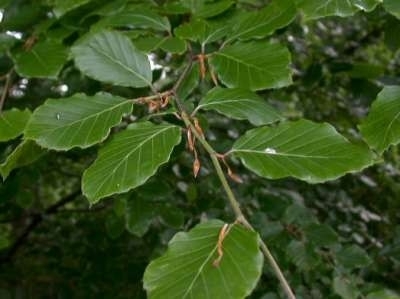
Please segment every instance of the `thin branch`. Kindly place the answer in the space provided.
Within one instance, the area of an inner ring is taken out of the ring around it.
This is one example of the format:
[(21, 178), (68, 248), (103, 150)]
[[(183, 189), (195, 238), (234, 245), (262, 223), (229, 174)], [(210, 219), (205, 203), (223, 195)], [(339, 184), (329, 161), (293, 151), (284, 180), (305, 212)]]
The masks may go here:
[(4, 257), (0, 258), (0, 264), (10, 261), (17, 252), (26, 242), (29, 236), (44, 220), (47, 216), (55, 213), (62, 207), (68, 203), (76, 199), (79, 194), (82, 193), (78, 190), (63, 198), (57, 202), (47, 208), (41, 213), (32, 215), (30, 221), (29, 225), (25, 228), (18, 238), (17, 238)]
[[(218, 155), (212, 147), (202, 135), (198, 132), (188, 116), (185, 112), (182, 112), (182, 118), (187, 127), (190, 129), (197, 139), (200, 142), (211, 158), (213, 164), (219, 178), (223, 186), (224, 190), (227, 195), (230, 204), (236, 216), (237, 220), (250, 229), (250, 230), (255, 231), (255, 230), (245, 217), (241, 210), (240, 205), (233, 192), (222, 169), (221, 165), (218, 159)], [(264, 255), (267, 259), (272, 268), (281, 284), (284, 291), (288, 299), (296, 299), (296, 298), (281, 270), (264, 241), (260, 237), (260, 246), (262, 251)]]
[(0, 98), (0, 113), (1, 113), (6, 99), (8, 94), (11, 82), (11, 79), (13, 70), (11, 70), (4, 76), (5, 80), (5, 83), (3, 87), (3, 91)]

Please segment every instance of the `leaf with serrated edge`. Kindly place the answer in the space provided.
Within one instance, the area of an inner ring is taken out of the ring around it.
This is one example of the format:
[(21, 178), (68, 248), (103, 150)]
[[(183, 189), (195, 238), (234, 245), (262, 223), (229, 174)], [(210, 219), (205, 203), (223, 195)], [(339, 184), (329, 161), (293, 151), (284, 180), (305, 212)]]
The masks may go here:
[(223, 256), (218, 267), (213, 267), (213, 261), (218, 257), (217, 250), (218, 235), (224, 224), (216, 219), (199, 225), (187, 233), (183, 232), (176, 234), (170, 242), (168, 250), (164, 255), (150, 263), (144, 274), (144, 286), (150, 299), (170, 299), (175, 298), (190, 299), (211, 299), (218, 298), (241, 299), (246, 297), (254, 289), (262, 271), (263, 257), (259, 249), (257, 234), (238, 224), (234, 224), (222, 242)]
[(72, 55), (78, 68), (86, 75), (100, 81), (128, 87), (142, 87), (151, 86), (152, 78), (150, 63), (147, 56), (135, 48), (129, 38), (118, 32), (110, 31), (103, 31), (92, 35), (90, 35), (71, 48)]
[(22, 111), (14, 108), (9, 110), (5, 110), (0, 113), (0, 142), (7, 141), (17, 137), (24, 132), (25, 127), (28, 122), (31, 115), (31, 112), (27, 109)]
[(86, 148), (102, 141), (109, 135), (110, 128), (120, 123), (123, 115), (132, 111), (132, 102), (120, 97), (101, 92), (93, 96), (88, 96), (84, 94), (76, 94), (68, 98), (58, 99), (49, 99), (35, 110), (25, 130), (25, 137), (34, 140), (40, 145), (47, 148), (58, 150), (67, 150), (75, 147)]
[(229, 153), (233, 154), (241, 159), (245, 166), (259, 175), (271, 179), (277, 179), (287, 177), (294, 177), (312, 183), (317, 183), (335, 179), (349, 172), (359, 171), (373, 163), (373, 155), (365, 146), (352, 144), (341, 135), (330, 125), (325, 123), (319, 124), (303, 119), (298, 121), (282, 123), (275, 127), (267, 127), (257, 128), (249, 131), (235, 142), (232, 149)]
[(106, 144), (99, 152), (98, 159), (84, 172), (82, 184), (83, 192), (92, 204), (100, 199), (107, 196), (118, 193), (123, 193), (144, 183), (156, 172), (159, 166), (168, 161), (173, 149), (181, 140), (181, 132), (179, 127), (170, 124), (156, 125), (148, 122), (133, 124), (126, 130), (116, 134), (111, 141)]
[(46, 153), (46, 150), (37, 145), (34, 141), (30, 140), (25, 140), (19, 144), (0, 166), (0, 173), (4, 181), (13, 169), (19, 168), (34, 162)]
[(287, 25), (294, 20), (297, 10), (293, 0), (274, 0), (268, 5), (266, 7), (259, 11), (246, 14), (233, 28), (231, 33), (227, 38), (226, 42), (237, 39), (241, 39), (262, 38), (272, 34), (274, 31)]
[(277, 88), (286, 86), (291, 84), (291, 72), (289, 67), (290, 61), (290, 54), (286, 47), (276, 44), (270, 44), (265, 42), (257, 41), (258, 42), (238, 43), (216, 52), (209, 58), (212, 66), (222, 82), (228, 87), (238, 87), (251, 90), (260, 90), (270, 88)]
[(376, 100), (373, 103), (370, 111), (366, 119), (360, 124), (360, 130), (367, 143), (381, 155), (390, 145), (395, 145), (400, 143), (400, 86), (386, 86), (378, 95)]
[(283, 117), (272, 107), (266, 103), (263, 99), (253, 92), (241, 89), (228, 89), (217, 87), (208, 92), (206, 96), (201, 100), (196, 110), (202, 109), (207, 110), (215, 110), (232, 118), (242, 120), (247, 119), (253, 124), (257, 126), (265, 124), (269, 124), (283, 119)]

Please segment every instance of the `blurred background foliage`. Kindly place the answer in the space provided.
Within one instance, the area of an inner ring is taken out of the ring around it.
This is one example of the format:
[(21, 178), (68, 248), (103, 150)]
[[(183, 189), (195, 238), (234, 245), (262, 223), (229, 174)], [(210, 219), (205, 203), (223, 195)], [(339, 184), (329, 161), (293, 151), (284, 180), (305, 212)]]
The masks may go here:
[[(180, 230), (188, 229), (203, 219), (218, 218), (229, 221), (234, 218), (225, 201), (225, 195), (208, 161), (202, 158), (202, 169), (197, 180), (192, 177), (192, 157), (181, 143), (174, 151), (171, 162), (146, 184), (124, 195), (114, 196), (92, 207), (80, 194), (80, 178), (83, 171), (95, 158), (96, 148), (66, 152), (48, 152), (34, 164), (15, 170), (5, 182), (0, 182), (0, 298), (145, 298), (141, 279), (148, 262), (162, 253), (173, 234)], [(400, 292), (400, 163), (398, 147), (392, 147), (385, 155), (385, 161), (357, 174), (349, 175), (329, 183), (313, 185), (290, 179), (268, 181), (248, 172), (236, 161), (232, 162), (235, 172), (243, 178), (244, 184), (232, 184), (245, 212), (270, 247), (299, 298), (400, 298), (393, 293)], [(331, 17), (305, 22), (300, 16), (289, 26), (276, 32), (273, 37), (289, 47), (292, 55), (294, 84), (287, 88), (260, 92), (262, 96), (291, 119), (303, 117), (319, 122), (327, 121), (350, 139), (357, 137), (357, 127), (384, 84), (400, 84), (400, 21), (379, 6), (371, 13), (360, 12), (349, 18)], [(127, 1), (74, 1), (86, 3), (57, 20), (52, 12), (52, 5), (58, 0), (1, 0), (0, 47), (0, 74), (6, 74), (13, 66), (12, 56), (34, 39), (51, 38), (70, 45), (92, 25)], [(13, 74), (12, 85), (5, 108), (17, 107), (34, 109), (48, 98), (64, 97), (79, 92), (90, 94), (103, 90), (131, 98), (146, 94), (146, 90), (110, 86), (85, 77), (69, 62), (56, 79), (29, 79)], [(208, 112), (200, 118), (211, 143), (221, 152), (229, 148), (235, 139), (252, 126), (248, 123), (232, 120)], [(184, 57), (157, 49), (152, 57), (154, 63), (162, 67), (154, 70), (158, 88), (163, 89), (171, 85), (184, 65)], [(275, 299), (283, 297), (272, 272), (266, 266), (262, 278), (251, 298)], [(212, 83), (205, 79), (185, 102), (189, 106), (194, 106)], [(0, 144), (0, 162), (17, 145), (18, 140)], [(244, 8), (264, 5), (269, 1), (239, 1)], [(185, 16), (170, 15), (172, 26), (179, 26)], [(131, 35), (134, 40), (145, 32), (132, 30)], [(142, 117), (147, 111), (136, 109), (135, 116)], [(198, 77), (195, 73), (192, 79), (197, 85)]]

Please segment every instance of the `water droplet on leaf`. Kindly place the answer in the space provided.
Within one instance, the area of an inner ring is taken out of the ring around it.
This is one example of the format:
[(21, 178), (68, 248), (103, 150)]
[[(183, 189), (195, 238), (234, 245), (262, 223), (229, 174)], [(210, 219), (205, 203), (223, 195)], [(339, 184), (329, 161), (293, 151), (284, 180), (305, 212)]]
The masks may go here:
[(272, 154), (276, 154), (277, 153), (275, 149), (267, 147), (264, 151), (265, 153)]
[(56, 119), (59, 120), (60, 120), (61, 116), (61, 113), (56, 113)]

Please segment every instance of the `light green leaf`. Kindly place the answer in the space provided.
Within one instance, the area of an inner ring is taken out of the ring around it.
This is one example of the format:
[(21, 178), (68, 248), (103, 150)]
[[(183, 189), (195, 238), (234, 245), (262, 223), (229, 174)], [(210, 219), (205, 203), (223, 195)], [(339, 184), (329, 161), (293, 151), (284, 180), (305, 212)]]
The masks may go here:
[(96, 28), (115, 28), (126, 27), (130, 29), (141, 28), (148, 29), (152, 29), (158, 31), (165, 31), (169, 32), (171, 28), (168, 18), (163, 17), (152, 11), (148, 9), (144, 8), (136, 8), (133, 10), (129, 9), (127, 10), (121, 11), (116, 14), (103, 18), (97, 23), (93, 26)]
[(128, 129), (115, 135), (113, 139), (100, 150), (98, 157), (94, 163), (84, 172), (82, 184), (83, 193), (87, 196), (90, 202), (93, 203), (104, 197), (117, 193), (123, 193), (144, 183), (157, 171), (158, 167), (168, 161), (171, 153), (175, 145), (179, 143), (181, 139), (181, 132), (179, 127), (169, 124), (157, 125), (147, 122), (130, 125)]
[(380, 0), (296, 0), (298, 7), (302, 10), (304, 14), (306, 19), (315, 19), (328, 16), (336, 16), (345, 17), (350, 16), (360, 10), (371, 11), (376, 7)]
[(22, 111), (14, 108), (13, 109), (0, 112), (0, 142), (7, 141), (15, 138), (22, 134), (29, 119), (31, 115), (30, 111), (26, 109)]
[(12, 170), (25, 166), (34, 162), (44, 155), (46, 151), (42, 148), (37, 145), (34, 141), (29, 140), (25, 140), (19, 144), (0, 166), (0, 173), (4, 181), (8, 177)]
[(155, 210), (154, 209), (154, 205), (150, 202), (139, 197), (133, 197), (127, 201), (125, 218), (126, 220), (126, 229), (131, 233), (136, 236), (141, 237), (147, 232), (153, 220)]
[(27, 51), (22, 51), (13, 55), (16, 70), (18, 74), (25, 77), (46, 78), (56, 78), (67, 60), (68, 56), (67, 49), (57, 41), (53, 40), (49, 40), (47, 41), (39, 42), (31, 49)]
[(256, 94), (250, 91), (239, 89), (229, 89), (217, 87), (208, 92), (206, 96), (201, 100), (196, 110), (202, 109), (207, 110), (215, 110), (231, 118), (242, 120), (247, 119), (253, 124), (257, 126), (265, 124), (269, 124), (283, 119), (283, 117), (272, 107)]
[(243, 39), (262, 38), (271, 34), (278, 29), (286, 26), (294, 20), (297, 10), (293, 0), (274, 0), (264, 8), (256, 12), (252, 12), (245, 15), (233, 29), (226, 42), (238, 39)]
[(35, 110), (25, 130), (25, 137), (34, 140), (43, 147), (58, 150), (67, 150), (74, 147), (87, 148), (106, 139), (110, 132), (111, 127), (115, 126), (121, 121), (123, 114), (131, 113), (133, 103), (123, 98), (105, 93), (99, 93), (93, 96), (88, 96), (84, 94), (76, 94), (68, 98), (60, 99), (49, 99)]
[(396, 293), (391, 290), (387, 289), (383, 289), (381, 290), (372, 292), (367, 295), (366, 299), (400, 299), (400, 295)]
[(352, 245), (346, 247), (342, 249), (336, 253), (336, 257), (339, 264), (340, 264), (346, 268), (350, 269), (367, 266), (372, 262), (365, 250), (360, 247), (356, 245)]
[(387, 12), (388, 12), (395, 16), (399, 19), (400, 19), (400, 1), (396, 0), (383, 0), (383, 5)]
[(53, 11), (57, 18), (59, 18), (63, 15), (72, 10), (89, 2), (91, 0), (54, 0), (54, 7)]
[(370, 111), (368, 115), (361, 124), (359, 128), (364, 138), (368, 144), (380, 154), (381, 154), (391, 145), (397, 145), (400, 141), (400, 86), (386, 86), (378, 95), (376, 100), (373, 103)]
[(144, 274), (144, 286), (150, 299), (156, 299), (189, 298), (193, 299), (216, 298), (243, 299), (254, 289), (261, 274), (263, 257), (258, 247), (258, 238), (257, 234), (237, 224), (233, 225), (223, 241), (223, 255), (219, 266), (215, 267), (213, 263), (218, 256), (217, 251), (217, 243), (219, 233), (224, 224), (220, 221), (215, 220), (198, 225), (187, 233), (181, 232), (175, 235), (169, 244), (169, 248), (164, 255), (150, 263)]
[(239, 87), (244, 89), (259, 90), (270, 88), (278, 88), (292, 84), (291, 78), (291, 74), (289, 66), (290, 62), (290, 53), (286, 48), (278, 44), (271, 44), (264, 42), (250, 42), (248, 43), (239, 43), (225, 48), (213, 54), (210, 58), (210, 63), (218, 75), (220, 80), (228, 87)]
[(251, 130), (236, 141), (230, 153), (240, 158), (246, 167), (263, 177), (274, 179), (289, 177), (294, 177), (312, 183), (317, 183), (335, 179), (349, 172), (359, 171), (372, 164), (373, 155), (368, 149), (362, 146), (352, 144), (341, 135), (329, 124), (319, 124), (304, 119), (294, 122), (282, 123), (275, 127), (264, 127)]
[(76, 65), (82, 72), (88, 76), (101, 81), (118, 85), (130, 87), (141, 87), (150, 86), (152, 81), (152, 74), (148, 57), (134, 47), (129, 38), (118, 32), (107, 31), (103, 31), (89, 36), (80, 42), (71, 49)]

